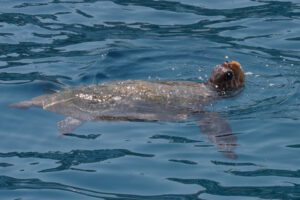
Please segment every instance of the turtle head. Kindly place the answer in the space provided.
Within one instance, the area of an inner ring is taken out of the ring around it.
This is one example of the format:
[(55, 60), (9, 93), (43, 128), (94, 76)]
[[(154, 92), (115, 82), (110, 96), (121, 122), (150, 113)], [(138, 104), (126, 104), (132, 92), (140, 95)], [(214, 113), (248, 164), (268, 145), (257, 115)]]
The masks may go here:
[(222, 94), (223, 94), (230, 91), (235, 91), (243, 87), (245, 79), (245, 75), (240, 63), (236, 61), (233, 61), (229, 62), (227, 61), (220, 65), (217, 65), (213, 71), (211, 76), (209, 80), (209, 82), (216, 90)]

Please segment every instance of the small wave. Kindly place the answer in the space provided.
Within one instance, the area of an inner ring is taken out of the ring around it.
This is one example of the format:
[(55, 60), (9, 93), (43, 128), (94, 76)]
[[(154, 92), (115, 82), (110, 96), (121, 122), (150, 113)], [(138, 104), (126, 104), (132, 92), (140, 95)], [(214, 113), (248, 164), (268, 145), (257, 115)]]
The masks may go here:
[(71, 167), (79, 165), (85, 163), (89, 163), (100, 162), (111, 159), (127, 156), (149, 157), (153, 157), (153, 155), (147, 154), (142, 154), (133, 152), (123, 149), (106, 149), (104, 150), (74, 150), (66, 153), (60, 152), (50, 152), (46, 153), (34, 152), (16, 152), (4, 153), (0, 153), (0, 157), (5, 158), (12, 157), (27, 158), (46, 159), (57, 160), (60, 166), (54, 168), (46, 169), (39, 172), (50, 172), (66, 170), (71, 168)]

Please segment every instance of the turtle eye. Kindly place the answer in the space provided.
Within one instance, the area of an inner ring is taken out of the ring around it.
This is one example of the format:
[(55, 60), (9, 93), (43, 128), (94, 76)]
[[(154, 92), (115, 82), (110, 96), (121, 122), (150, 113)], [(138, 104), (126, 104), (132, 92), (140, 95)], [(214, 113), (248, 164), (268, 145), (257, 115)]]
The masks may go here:
[(229, 81), (232, 80), (233, 76), (233, 72), (231, 71), (229, 71), (225, 73), (224, 77), (225, 81)]

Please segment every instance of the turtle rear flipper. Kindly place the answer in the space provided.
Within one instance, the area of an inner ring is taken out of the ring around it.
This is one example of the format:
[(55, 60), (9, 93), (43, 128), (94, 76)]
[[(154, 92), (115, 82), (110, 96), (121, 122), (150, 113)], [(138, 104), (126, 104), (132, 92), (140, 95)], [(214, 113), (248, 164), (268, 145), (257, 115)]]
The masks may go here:
[(39, 96), (29, 100), (19, 102), (19, 103), (10, 104), (9, 107), (21, 109), (27, 109), (34, 106), (37, 107), (42, 107), (43, 109), (45, 101), (47, 96), (43, 95), (44, 96)]
[(27, 109), (33, 106), (42, 106), (42, 104), (38, 101), (33, 100), (29, 100), (27, 101), (23, 101), (18, 103), (10, 104), (9, 107), (21, 109)]

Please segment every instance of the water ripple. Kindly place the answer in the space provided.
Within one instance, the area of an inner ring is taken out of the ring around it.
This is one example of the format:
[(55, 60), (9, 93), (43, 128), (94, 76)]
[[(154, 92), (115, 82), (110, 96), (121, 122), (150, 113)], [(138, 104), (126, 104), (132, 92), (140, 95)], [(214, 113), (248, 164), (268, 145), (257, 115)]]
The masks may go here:
[(49, 76), (38, 73), (40, 72), (35, 72), (23, 74), (19, 73), (9, 73), (3, 72), (1, 73), (0, 74), (0, 80), (2, 83), (17, 84), (17, 83), (22, 84), (32, 82), (38, 80), (52, 82), (60, 84), (59, 78), (60, 79), (65, 79), (70, 80), (72, 79), (66, 76), (59, 76), (61, 75), (55, 76)]
[(233, 196), (254, 197), (266, 199), (298, 199), (300, 196), (300, 185), (291, 183), (290, 182), (291, 186), (223, 186), (219, 183), (215, 181), (203, 179), (183, 179), (169, 178), (169, 180), (178, 182), (184, 184), (196, 184), (205, 188), (205, 189), (202, 193), (224, 196)]
[[(121, 199), (219, 199), (227, 198), (299, 199), (299, 155), (300, 85), (300, 38), (300, 5), (298, 0), (271, 1), (265, 0), (234, 0), (230, 1), (216, 0), (149, 0), (145, 1), (131, 0), (39, 0), (32, 1), (18, 0), (2, 0), (0, 10), (0, 105), (1, 109), (0, 122), (1, 151), (0, 178), (1, 197), (8, 199), (38, 199), (46, 197), (73, 199), (78, 193), (78, 198)], [(197, 120), (184, 123), (132, 123), (124, 124), (117, 122), (87, 123), (76, 132), (57, 139), (56, 122), (61, 120), (61, 116), (34, 108), (25, 112), (7, 108), (8, 104), (65, 88), (125, 79), (160, 80), (186, 80), (198, 82), (207, 82), (213, 66), (226, 60), (239, 60), (246, 72), (246, 82), (244, 90), (236, 96), (208, 104), (205, 110), (220, 114), (229, 125), (236, 138), (236, 160), (230, 160), (224, 157), (204, 135), (200, 134)]]
[(270, 169), (258, 169), (260, 170), (250, 171), (230, 171), (230, 173), (235, 175), (242, 176), (254, 177), (261, 176), (277, 176), (288, 177), (299, 178), (300, 176), (300, 170), (294, 171), (290, 170), (286, 170)]
[(107, 149), (104, 150), (74, 150), (66, 153), (60, 152), (49, 152), (45, 153), (35, 152), (16, 152), (4, 153), (0, 153), (0, 157), (5, 158), (12, 157), (27, 158), (46, 159), (57, 160), (60, 166), (54, 168), (46, 169), (39, 172), (49, 172), (60, 171), (69, 169), (73, 166), (82, 165), (80, 164), (89, 163), (101, 162), (106, 160), (111, 159), (127, 156), (150, 157), (154, 155), (146, 154), (135, 153), (124, 149), (112, 149), (114, 150)]
[(171, 143), (198, 143), (202, 141), (187, 139), (189, 138), (180, 137), (165, 135), (155, 135), (150, 138), (152, 139), (162, 139), (170, 141), (168, 142)]
[(137, 195), (123, 194), (119, 194), (100, 192), (83, 188), (71, 186), (53, 182), (46, 182), (39, 179), (33, 179), (35, 178), (27, 179), (19, 179), (7, 176), (0, 176), (0, 189), (5, 190), (14, 190), (12, 191), (24, 189), (37, 190), (45, 189), (52, 190), (63, 191), (82, 195), (86, 197), (91, 197), (108, 200), (117, 199), (125, 200), (134, 199), (146, 200), (163, 199), (185, 200), (196, 199), (200, 199), (196, 196), (199, 194), (192, 194), (180, 195), (172, 194), (147, 196)]

